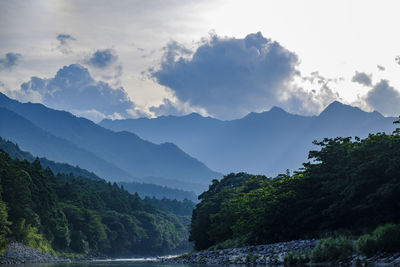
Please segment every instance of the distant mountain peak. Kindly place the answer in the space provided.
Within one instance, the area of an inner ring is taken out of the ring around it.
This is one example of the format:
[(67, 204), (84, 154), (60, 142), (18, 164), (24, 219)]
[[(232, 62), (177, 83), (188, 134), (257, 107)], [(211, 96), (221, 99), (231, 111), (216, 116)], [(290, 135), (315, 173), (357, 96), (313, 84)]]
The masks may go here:
[(267, 116), (267, 117), (272, 116), (276, 116), (290, 114), (281, 108), (276, 106), (273, 106), (269, 111), (257, 112), (251, 112), (247, 115), (244, 117), (240, 119), (236, 119), (238, 120), (245, 119), (261, 119)]
[(357, 107), (355, 107), (348, 105), (342, 103), (338, 101), (334, 101), (326, 107), (320, 114), (320, 116), (325, 116), (327, 115), (354, 111), (359, 112), (363, 112), (362, 110)]
[(195, 112), (193, 112), (185, 116), (190, 117), (197, 117), (195, 118), (203, 117), (203, 116)]
[(275, 106), (273, 106), (269, 111), (269, 112), (274, 113), (287, 113), (285, 110), (279, 107)]
[(335, 101), (330, 104), (320, 113), (319, 117), (325, 117), (329, 116), (338, 117), (350, 116), (354, 118), (355, 117), (371, 115), (375, 117), (376, 118), (381, 118), (384, 116), (378, 112), (374, 111), (375, 112), (367, 112), (362, 110), (358, 107), (353, 106), (344, 104), (338, 101)]

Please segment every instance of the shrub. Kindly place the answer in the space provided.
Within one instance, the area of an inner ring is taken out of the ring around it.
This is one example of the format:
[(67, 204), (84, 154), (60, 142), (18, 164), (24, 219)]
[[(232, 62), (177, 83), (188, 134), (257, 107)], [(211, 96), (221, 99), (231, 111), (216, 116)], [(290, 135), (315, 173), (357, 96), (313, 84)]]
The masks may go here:
[(316, 247), (313, 250), (311, 254), (311, 259), (315, 262), (328, 262), (332, 261), (334, 262), (339, 261), (343, 261), (349, 258), (353, 254), (354, 250), (354, 246), (353, 241), (345, 237), (342, 236), (337, 238), (330, 238), (322, 239), (318, 242)]
[(303, 265), (308, 262), (310, 261), (310, 259), (308, 255), (308, 253), (293, 252), (289, 252), (284, 255), (284, 260), (285, 266)]
[(54, 250), (53, 250), (49, 241), (45, 239), (42, 235), (38, 233), (38, 229), (26, 223), (25, 219), (24, 219), (19, 223), (18, 228), (18, 235), (19, 241), (21, 241), (26, 245), (33, 248), (38, 250), (44, 253), (55, 254)]
[(357, 240), (356, 244), (357, 250), (361, 253), (366, 255), (370, 255), (377, 252), (390, 252), (397, 251), (400, 247), (400, 225), (392, 224), (388, 224), (377, 227), (372, 234), (363, 235)]
[(239, 239), (229, 239), (222, 242), (212, 246), (207, 249), (207, 250), (211, 251), (220, 249), (235, 248), (245, 246), (246, 243)]
[(379, 250), (378, 242), (377, 241), (372, 235), (368, 234), (367, 234), (359, 237), (355, 245), (358, 252), (360, 253), (368, 256), (371, 255)]
[(373, 234), (382, 250), (382, 251), (389, 252), (397, 250), (400, 246), (400, 227), (399, 225), (391, 224), (385, 224), (387, 225), (380, 226), (374, 230)]

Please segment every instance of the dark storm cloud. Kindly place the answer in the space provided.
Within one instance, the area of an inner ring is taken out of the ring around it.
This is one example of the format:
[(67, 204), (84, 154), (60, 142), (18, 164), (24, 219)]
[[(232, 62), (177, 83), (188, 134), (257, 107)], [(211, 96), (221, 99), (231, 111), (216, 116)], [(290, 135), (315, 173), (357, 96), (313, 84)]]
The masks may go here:
[(255, 110), (268, 108), (276, 104), (286, 85), (299, 72), (295, 69), (299, 62), (297, 55), (283, 47), (279, 43), (263, 37), (261, 33), (248, 34), (244, 39), (226, 38), (213, 35), (207, 40), (203, 41), (194, 53), (190, 56), (191, 51), (175, 42), (171, 42), (165, 49), (164, 57), (159, 70), (150, 69), (150, 74), (159, 84), (169, 87), (180, 101), (189, 103), (194, 106), (205, 108), (209, 114), (222, 118), (234, 118)]
[(2, 58), (0, 58), (0, 70), (3, 70), (10, 69), (18, 64), (22, 57), (21, 54), (17, 53), (8, 53)]
[(391, 86), (387, 80), (382, 80), (374, 86), (372, 90), (369, 91), (364, 101), (372, 108), (386, 115), (392, 116), (396, 116), (400, 115), (400, 92), (396, 90)]
[(104, 82), (94, 80), (87, 69), (80, 65), (76, 64), (65, 66), (59, 70), (54, 78), (44, 79), (36, 77), (32, 77), (28, 82), (22, 84), (21, 88), (26, 94), (33, 93), (39, 93), (44, 104), (54, 108), (68, 110), (80, 114), (87, 115), (94, 114), (98, 117), (130, 117), (129, 111), (134, 109), (134, 105), (122, 87), (118, 88), (111, 88), (109, 84)]
[(365, 86), (369, 86), (368, 87), (372, 85), (372, 81), (371, 76), (373, 75), (369, 75), (363, 72), (358, 72), (356, 71), (354, 76), (352, 78), (352, 82), (356, 82)]
[(71, 41), (75, 41), (76, 39), (72, 36), (68, 34), (58, 34), (56, 37), (56, 38), (59, 42), (58, 48), (62, 53), (67, 54), (71, 52), (70, 47), (70, 45), (69, 47)]
[(118, 60), (118, 57), (116, 53), (113, 49), (106, 49), (102, 50), (98, 50), (92, 54), (89, 58), (85, 60), (85, 63), (91, 66), (98, 68), (106, 68), (110, 66)]

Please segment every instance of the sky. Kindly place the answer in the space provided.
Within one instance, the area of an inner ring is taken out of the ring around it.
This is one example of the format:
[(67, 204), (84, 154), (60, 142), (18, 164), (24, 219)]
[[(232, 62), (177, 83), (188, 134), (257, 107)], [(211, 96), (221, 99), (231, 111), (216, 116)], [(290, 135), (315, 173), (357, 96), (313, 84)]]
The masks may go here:
[(398, 14), (400, 1), (363, 1), (279, 0), (275, 1), (175, 0), (123, 1), (87, 0), (2, 0), (0, 4), (0, 92), (23, 102), (38, 102), (53, 108), (65, 110), (97, 122), (105, 118), (116, 119), (188, 114), (194, 112), (226, 120), (240, 118), (251, 112), (262, 112), (278, 106), (292, 113), (306, 115), (319, 114), (327, 105), (336, 100), (370, 111), (376, 110), (386, 116), (398, 116), (400, 111), (400, 36), (396, 31), (400, 21)]

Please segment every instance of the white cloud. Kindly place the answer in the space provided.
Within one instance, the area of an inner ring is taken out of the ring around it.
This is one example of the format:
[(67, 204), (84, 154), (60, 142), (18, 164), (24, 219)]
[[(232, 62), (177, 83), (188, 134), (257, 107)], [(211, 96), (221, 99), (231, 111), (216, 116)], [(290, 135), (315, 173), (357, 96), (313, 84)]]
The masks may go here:
[(44, 78), (32, 77), (29, 81), (22, 84), (20, 90), (11, 92), (20, 100), (23, 101), (28, 99), (35, 102), (40, 102), (50, 107), (70, 111), (77, 115), (85, 117), (97, 121), (104, 118), (122, 118), (131, 117), (131, 114), (127, 111), (135, 108), (135, 104), (130, 99), (122, 87), (116, 88), (112, 88), (108, 83), (94, 80), (87, 69), (80, 65), (76, 64), (62, 67), (53, 78)]
[[(245, 115), (250, 112), (267, 110), (273, 106), (280, 106), (293, 113), (314, 114), (319, 112), (332, 101), (340, 99), (339, 95), (330, 87), (328, 83), (337, 83), (343, 78), (325, 78), (316, 71), (307, 76), (302, 76), (297, 69), (299, 60), (296, 54), (288, 50), (277, 42), (263, 37), (261, 33), (247, 35), (244, 39), (221, 37), (214, 34), (200, 42), (198, 48), (190, 54), (190, 50), (172, 42), (165, 49), (163, 60), (159, 69), (149, 69), (150, 75), (163, 86), (167, 86), (179, 101), (193, 107), (201, 108), (213, 116), (224, 119), (234, 119)], [(174, 114), (183, 113), (182, 109), (177, 109), (178, 105), (166, 101), (162, 106), (151, 110), (155, 112), (164, 114), (170, 112)], [(311, 90), (305, 86), (312, 87)]]

